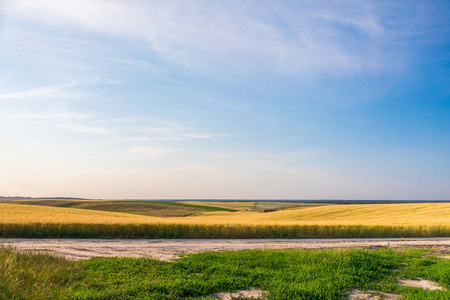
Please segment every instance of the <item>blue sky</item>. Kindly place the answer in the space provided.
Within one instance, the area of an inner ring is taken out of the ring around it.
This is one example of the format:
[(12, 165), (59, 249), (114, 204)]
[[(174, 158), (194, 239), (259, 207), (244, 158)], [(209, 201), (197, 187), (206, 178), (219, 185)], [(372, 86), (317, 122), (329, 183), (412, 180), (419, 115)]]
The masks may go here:
[(120, 198), (337, 199), (450, 199), (450, 4), (446, 1), (219, 1), (20, 0), (0, 1), (0, 196), (64, 196), (98, 198)]

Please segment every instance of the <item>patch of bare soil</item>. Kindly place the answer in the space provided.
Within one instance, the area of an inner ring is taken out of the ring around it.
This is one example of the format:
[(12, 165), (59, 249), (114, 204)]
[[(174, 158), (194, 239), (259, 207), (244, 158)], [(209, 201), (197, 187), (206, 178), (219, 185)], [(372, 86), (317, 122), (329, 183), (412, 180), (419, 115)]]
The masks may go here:
[(355, 289), (349, 292), (351, 293), (348, 295), (348, 299), (351, 300), (397, 300), (401, 299), (401, 295), (389, 293), (381, 292), (376, 293), (372, 291), (365, 291), (365, 292)]
[(228, 292), (221, 292), (210, 295), (208, 296), (216, 299), (227, 300), (232, 300), (232, 299), (237, 297), (251, 299), (267, 299), (269, 292), (258, 289), (254, 289), (252, 288), (248, 290), (243, 290), (232, 293)]
[(418, 287), (427, 290), (444, 290), (446, 289), (442, 287), (437, 284), (437, 283), (430, 281), (422, 279), (416, 280), (404, 279), (400, 280), (399, 278), (398, 283), (399, 285), (413, 287)]

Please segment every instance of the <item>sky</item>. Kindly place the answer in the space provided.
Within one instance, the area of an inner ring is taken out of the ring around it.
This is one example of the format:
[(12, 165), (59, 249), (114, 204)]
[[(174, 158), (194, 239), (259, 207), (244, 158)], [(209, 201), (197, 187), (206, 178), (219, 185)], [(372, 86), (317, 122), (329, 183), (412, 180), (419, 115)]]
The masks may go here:
[(0, 196), (44, 197), (49, 196), (118, 199), (398, 199), (416, 200), (450, 199), (450, 17), (450, 3), (446, 1), (362, 1), (332, 0), (316, 1), (260, 0), (256, 1), (166, 0), (0, 0)]

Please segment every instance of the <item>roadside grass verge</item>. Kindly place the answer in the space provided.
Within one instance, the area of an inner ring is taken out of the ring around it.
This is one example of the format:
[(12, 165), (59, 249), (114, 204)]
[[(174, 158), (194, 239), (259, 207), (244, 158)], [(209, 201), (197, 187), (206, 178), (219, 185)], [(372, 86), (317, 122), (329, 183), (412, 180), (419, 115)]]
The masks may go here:
[(0, 299), (61, 299), (72, 290), (76, 282), (78, 274), (83, 267), (78, 264), (63, 258), (56, 257), (49, 254), (43, 254), (21, 253), (14, 250), (13, 248), (0, 246)]
[(427, 291), (417, 288), (396, 286), (397, 277), (413, 278), (417, 276), (436, 281), (446, 288), (450, 288), (448, 277), (450, 273), (450, 264), (446, 261), (433, 256), (429, 250), (411, 248), (399, 250), (385, 248), (374, 250), (363, 249), (313, 250), (262, 250), (209, 252), (187, 255), (174, 262), (167, 262), (144, 258), (93, 258), (83, 261), (70, 261), (45, 254), (19, 253), (11, 248), (0, 247), (0, 299), (213, 299), (206, 296), (218, 292), (246, 290), (252, 287), (267, 291), (270, 299), (276, 300), (305, 299), (346, 299), (346, 294), (353, 289), (367, 291), (396, 293), (402, 295), (403, 299), (450, 299), (450, 291)]
[(206, 224), (145, 223), (122, 224), (71, 223), (0, 223), (0, 238), (114, 238), (135, 239), (139, 238), (148, 239), (200, 239), (280, 239), (325, 238), (391, 238), (424, 237), (450, 237), (450, 226), (444, 225), (391, 226), (379, 225), (264, 225), (218, 224), (214, 225)]

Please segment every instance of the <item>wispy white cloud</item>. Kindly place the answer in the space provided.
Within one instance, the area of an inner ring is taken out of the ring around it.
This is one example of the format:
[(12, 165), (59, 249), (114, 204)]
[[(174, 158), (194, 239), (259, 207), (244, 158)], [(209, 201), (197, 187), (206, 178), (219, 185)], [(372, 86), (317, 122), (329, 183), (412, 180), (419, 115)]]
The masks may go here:
[(198, 128), (191, 126), (191, 125), (178, 122), (164, 121), (140, 119), (135, 119), (132, 126), (128, 125), (125, 127), (130, 129), (135, 134), (150, 136), (152, 136), (152, 140), (163, 141), (177, 141), (194, 139), (213, 140), (223, 137), (228, 137), (228, 134), (207, 132), (203, 132)]
[[(167, 60), (193, 68), (207, 70), (218, 68), (245, 70), (259, 68), (268, 68), (283, 72), (310, 75), (316, 73), (351, 73), (363, 71), (376, 71), (388, 67), (392, 58), (384, 50), (384, 45), (393, 41), (393, 35), (387, 33), (392, 27), (386, 27), (382, 21), (383, 15), (383, 4), (375, 4), (335, 1), (327, 1), (326, 5), (314, 2), (287, 3), (250, 1), (244, 3), (240, 1), (212, 2), (204, 0), (196, 1), (146, 1), (92, 0), (88, 1), (72, 0), (61, 1), (41, 0), (16, 0), (10, 3), (11, 16), (41, 22), (52, 26), (76, 28), (132, 40), (141, 40), (147, 42), (151, 49)], [(355, 29), (359, 34), (352, 34)], [(343, 26), (335, 26), (337, 22)]]
[(66, 91), (78, 85), (79, 84), (74, 82), (72, 83), (58, 85), (44, 86), (32, 89), (30, 89), (9, 93), (0, 94), (0, 99), (32, 99), (53, 98), (57, 97), (60, 98), (68, 97), (70, 94)]
[(111, 133), (110, 129), (100, 120), (93, 114), (70, 112), (64, 111), (66, 112), (37, 113), (14, 114), (8, 116), (8, 119), (13, 120), (20, 120), (20, 122), (28, 122), (29, 126), (48, 128), (51, 130), (59, 130), (78, 133), (87, 133), (106, 134)]
[(215, 134), (207, 133), (186, 133), (181, 136), (183, 136), (187, 138), (196, 139), (200, 139), (213, 140), (220, 136), (226, 136), (224, 135)]
[(107, 78), (109, 79), (105, 79), (104, 82), (105, 84), (110, 85), (114, 85), (121, 84), (124, 82), (120, 79), (115, 79)]
[(114, 147), (122, 148), (127, 147), (137, 147), (132, 151), (143, 153), (150, 149), (153, 151), (162, 145), (172, 144), (181, 141), (209, 140), (212, 141), (228, 135), (201, 131), (188, 125), (177, 122), (161, 121), (152, 119), (138, 118), (120, 118), (110, 117), (99, 114), (72, 111), (65, 109), (60, 110), (31, 113), (11, 114), (6, 115), (3, 119), (11, 124), (16, 123), (29, 128), (41, 128), (47, 131), (65, 131), (75, 133), (98, 134), (103, 135), (102, 141)]
[(327, 6), (316, 7), (312, 12), (312, 16), (313, 16), (324, 21), (331, 22), (345, 26), (350, 26), (357, 30), (358, 30), (371, 36), (380, 36), (388, 30), (382, 25), (379, 14), (381, 12), (379, 11), (376, 3), (351, 3), (350, 5), (344, 1), (340, 1), (333, 3), (331, 5)]
[(14, 119), (30, 120), (35, 119), (51, 119), (51, 117), (50, 116), (45, 114), (27, 113), (28, 114), (24, 114), (10, 115), (9, 118)]
[(20, 114), (10, 115), (9, 118), (16, 119), (38, 119), (55, 120), (59, 121), (70, 120), (82, 120), (93, 119), (95, 115), (83, 113), (65, 112), (61, 112), (63, 113), (34, 113)]
[(81, 133), (89, 133), (102, 134), (106, 134), (111, 133), (111, 131), (107, 129), (99, 127), (92, 126), (80, 124), (62, 123), (57, 125), (59, 126), (58, 127), (67, 131)]
[(159, 147), (151, 146), (135, 146), (128, 149), (128, 152), (133, 154), (137, 154), (149, 156), (153, 158), (158, 158), (165, 157), (176, 152), (177, 150), (170, 148)]

